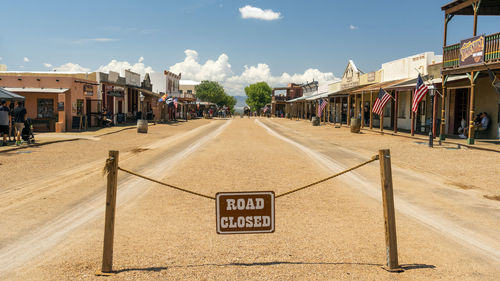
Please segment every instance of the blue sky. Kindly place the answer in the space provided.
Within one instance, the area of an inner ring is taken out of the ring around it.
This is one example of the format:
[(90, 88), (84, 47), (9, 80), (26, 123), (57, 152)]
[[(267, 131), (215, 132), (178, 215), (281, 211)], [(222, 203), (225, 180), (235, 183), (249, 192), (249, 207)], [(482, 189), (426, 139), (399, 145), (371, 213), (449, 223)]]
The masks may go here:
[[(440, 8), (450, 0), (396, 1), (364, 1), (360, 0), (342, 1), (225, 1), (213, 0), (191, 1), (32, 1), (5, 1), (2, 6), (2, 20), (4, 28), (0, 36), (0, 64), (6, 64), (9, 70), (44, 71), (53, 69), (69, 63), (91, 71), (99, 69), (106, 70), (131, 66), (138, 72), (168, 69), (183, 71), (184, 78), (221, 80), (232, 94), (239, 94), (244, 83), (272, 76), (277, 79), (269, 79), (271, 84), (284, 83), (286, 79), (306, 79), (316, 75), (328, 78), (341, 76), (348, 59), (352, 59), (362, 71), (375, 71), (384, 62), (426, 51), (433, 51), (441, 55), (443, 32), (443, 13)], [(449, 43), (456, 43), (460, 40), (472, 36), (472, 17), (456, 16), (449, 25)], [(280, 15), (274, 20), (263, 20), (251, 18), (243, 18), (240, 9), (248, 5)], [(479, 17), (478, 34), (499, 32), (500, 17)], [(196, 51), (188, 56), (186, 50)], [(213, 64), (206, 65), (207, 60), (212, 60)], [(316, 69), (305, 75), (307, 69)], [(285, 72), (291, 76), (281, 76)], [(186, 57), (192, 59), (186, 63)]]

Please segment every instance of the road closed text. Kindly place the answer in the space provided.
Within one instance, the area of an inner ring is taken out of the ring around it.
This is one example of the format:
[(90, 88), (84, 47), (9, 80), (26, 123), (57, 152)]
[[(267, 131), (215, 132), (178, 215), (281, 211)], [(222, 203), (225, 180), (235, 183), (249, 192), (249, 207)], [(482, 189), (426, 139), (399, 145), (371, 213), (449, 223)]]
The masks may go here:
[(236, 193), (217, 193), (216, 198), (217, 226), (217, 233), (222, 234), (253, 233), (259, 233), (274, 232), (274, 192), (238, 192)]

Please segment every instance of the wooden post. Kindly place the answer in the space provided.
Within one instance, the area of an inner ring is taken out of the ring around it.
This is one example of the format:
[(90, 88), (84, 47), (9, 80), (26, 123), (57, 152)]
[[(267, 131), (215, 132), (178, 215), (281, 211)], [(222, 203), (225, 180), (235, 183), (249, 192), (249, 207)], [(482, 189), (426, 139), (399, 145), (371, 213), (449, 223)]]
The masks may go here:
[(432, 129), (433, 137), (436, 137), (436, 126), (437, 110), (437, 94), (435, 94), (433, 98), (433, 106), (432, 111), (433, 109), (432, 118)]
[(389, 148), (384, 150), (379, 150), (380, 171), (381, 177), (382, 196), (383, 206), (386, 245), (387, 263), (388, 270), (393, 271), (401, 271), (398, 261), (397, 244), (396, 228), (393, 193), (392, 175), (390, 153)]
[(397, 125), (398, 119), (398, 95), (399, 93), (396, 89), (395, 91), (395, 98), (394, 105), (395, 103), (394, 110), (394, 133), (397, 133), (398, 131), (398, 123)]
[(411, 98), (410, 100), (412, 101), (410, 105), (411, 119), (411, 136), (414, 136), (415, 118), (415, 112), (413, 112), (412, 107), (413, 105), (414, 91), (413, 89), (411, 93)]
[(104, 236), (103, 256), (102, 265), (102, 272), (107, 273), (112, 272), (113, 248), (114, 236), (115, 214), (116, 208), (117, 182), (118, 166), (119, 155), (119, 151), (109, 151), (108, 166), (107, 184), (106, 205), (105, 219)]
[(362, 91), (360, 95), (361, 95), (361, 104), (360, 108), (361, 114), (361, 128), (364, 128), (365, 121), (364, 114), (364, 92)]
[(373, 91), (370, 91), (370, 106), (369, 110), (370, 116), (369, 125), (370, 129), (373, 129), (373, 111), (372, 113), (373, 106)]
[(446, 87), (443, 78), (442, 90), (443, 90), (442, 94), (441, 105), (441, 115), (440, 134), (440, 140), (445, 140), (445, 104), (446, 100), (447, 92), (448, 91)]
[(470, 95), (470, 101), (469, 108), (470, 112), (469, 119), (469, 128), (468, 135), (467, 144), (474, 144), (474, 106), (475, 90), (474, 71), (472, 71), (470, 75), (471, 86)]
[(347, 124), (348, 128), (350, 126), (351, 118), (351, 96), (352, 95), (348, 94), (347, 101)]

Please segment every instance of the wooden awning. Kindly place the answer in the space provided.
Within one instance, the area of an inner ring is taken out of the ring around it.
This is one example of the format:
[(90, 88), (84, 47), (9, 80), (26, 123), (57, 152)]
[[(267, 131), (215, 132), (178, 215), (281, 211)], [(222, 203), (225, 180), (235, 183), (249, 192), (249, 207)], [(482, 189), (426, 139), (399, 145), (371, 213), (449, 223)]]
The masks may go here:
[(472, 4), (481, 2), (480, 3), (477, 15), (500, 15), (500, 1), (496, 0), (455, 0), (445, 5), (441, 8), (446, 14), (455, 15), (474, 15), (474, 11), (472, 5)]

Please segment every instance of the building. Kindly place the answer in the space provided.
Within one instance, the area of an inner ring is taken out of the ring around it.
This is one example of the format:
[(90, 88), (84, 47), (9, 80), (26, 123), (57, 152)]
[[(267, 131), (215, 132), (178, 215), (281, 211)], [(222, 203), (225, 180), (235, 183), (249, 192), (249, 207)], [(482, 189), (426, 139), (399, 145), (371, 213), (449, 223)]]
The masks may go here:
[(92, 116), (99, 110), (92, 101), (98, 97), (97, 84), (94, 80), (75, 77), (84, 77), (89, 78), (88, 73), (58, 73), (48, 72), (44, 73), (28, 72), (0, 72), (0, 87), (25, 97), (25, 106), (27, 110), (27, 118), (32, 118), (35, 131), (49, 131), (62, 132), (74, 130), (82, 130), (91, 125)]
[[(273, 88), (272, 92), (271, 109), (271, 113), (273, 116), (277, 116), (277, 112), (283, 113), (287, 112), (286, 105), (287, 107), (287, 101), (297, 98), (302, 97), (302, 88), (300, 84), (291, 83), (286, 86), (288, 87), (283, 87)], [(276, 95), (276, 91), (286, 91), (278, 95)]]
[(0, 71), (7, 71), (7, 66), (4, 64), (0, 64)]
[[(499, 33), (487, 35), (477, 35), (477, 28), (478, 16), (485, 16), (500, 15), (500, 2), (496, 0), (454, 0), (441, 8), (444, 13), (444, 29), (442, 74), (444, 101), (441, 105), (441, 115), (440, 138), (444, 139), (447, 135), (458, 135), (458, 128), (463, 119), (468, 125), (467, 143), (472, 144), (476, 138), (500, 138), (500, 89), (494, 87), (492, 80), (499, 79), (500, 65), (500, 37)], [(449, 45), (447, 41), (448, 25), (454, 16), (473, 16), (473, 24), (470, 29), (471, 33), (470, 38), (465, 38), (459, 43)], [(481, 112), (487, 112), (490, 121), (486, 130), (476, 130), (474, 123), (475, 115)], [(461, 76), (468, 79), (455, 79)]]

